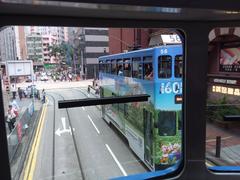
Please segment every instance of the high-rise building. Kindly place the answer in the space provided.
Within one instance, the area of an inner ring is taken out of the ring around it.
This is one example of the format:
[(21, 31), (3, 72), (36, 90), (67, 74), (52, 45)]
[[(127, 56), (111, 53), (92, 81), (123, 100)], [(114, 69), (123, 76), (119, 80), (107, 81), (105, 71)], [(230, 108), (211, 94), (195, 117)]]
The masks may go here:
[(27, 59), (27, 51), (26, 44), (25, 33), (24, 26), (16, 26), (14, 27), (15, 29), (16, 44), (17, 58), (19, 60), (23, 60)]
[(42, 36), (38, 33), (33, 33), (31, 34), (26, 36), (27, 51), (28, 55), (28, 59), (33, 60), (33, 62), (43, 62), (44, 57), (43, 53), (43, 49)]
[(65, 41), (66, 38), (67, 40), (67, 35), (66, 28), (62, 27), (46, 26), (29, 26), (25, 28), (27, 29), (26, 30), (28, 34), (35, 33), (39, 33), (41, 35), (51, 35), (56, 37), (57, 39), (57, 44), (60, 44)]
[(50, 51), (49, 47), (52, 46), (57, 43), (57, 39), (56, 36), (50, 35), (42, 35), (42, 40), (43, 50), (44, 62), (47, 63), (54, 63), (56, 62), (56, 58), (50, 55)]
[[(78, 59), (74, 58), (75, 64), (79, 64), (79, 67), (84, 67), (80, 69), (82, 74), (83, 73), (87, 78), (92, 78), (96, 76), (96, 72), (98, 61), (99, 60), (97, 60), (99, 56), (107, 55), (109, 52), (109, 45), (108, 28), (97, 28), (86, 27), (82, 28), (70, 28), (68, 29), (69, 39), (69, 43), (77, 50), (73, 51), (75, 52), (75, 57), (79, 57)], [(80, 48), (76, 48), (77, 45)]]
[(16, 41), (15, 27), (13, 26), (7, 26), (2, 28), (1, 27), (0, 34), (0, 53), (1, 61), (16, 60), (17, 60), (17, 56)]
[(100, 55), (101, 56), (105, 55), (109, 53), (109, 43), (108, 28), (84, 28), (85, 42), (85, 52), (86, 64), (96, 64), (98, 63), (97, 59)]

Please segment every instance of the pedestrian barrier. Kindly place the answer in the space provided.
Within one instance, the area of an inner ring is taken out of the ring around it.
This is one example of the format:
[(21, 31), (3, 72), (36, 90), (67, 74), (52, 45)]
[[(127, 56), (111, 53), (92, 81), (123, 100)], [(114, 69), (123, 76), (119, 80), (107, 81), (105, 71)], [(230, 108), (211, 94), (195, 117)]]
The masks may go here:
[(17, 170), (22, 167), (23, 167), (24, 161), (28, 147), (32, 138), (33, 133), (34, 131), (34, 127), (38, 118), (34, 113), (34, 106), (32, 102), (26, 109), (22, 115), (18, 118), (15, 124), (15, 126), (11, 133), (7, 136), (8, 142), (8, 146), (9, 160), (12, 171), (12, 175), (16, 177), (19, 173), (21, 171)]

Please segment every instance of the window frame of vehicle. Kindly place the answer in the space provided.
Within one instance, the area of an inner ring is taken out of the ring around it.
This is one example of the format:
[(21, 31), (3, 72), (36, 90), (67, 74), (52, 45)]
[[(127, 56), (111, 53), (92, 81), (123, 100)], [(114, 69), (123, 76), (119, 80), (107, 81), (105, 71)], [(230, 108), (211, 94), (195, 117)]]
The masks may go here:
[[(153, 71), (154, 73), (153, 66), (153, 56), (143, 56), (143, 79), (146, 80), (152, 81), (153, 79)], [(147, 66), (150, 66), (148, 71), (151, 69), (150, 73), (145, 70), (148, 69)], [(146, 74), (147, 73), (149, 74)]]
[[(141, 57), (133, 57), (132, 60), (132, 77), (134, 78), (141, 79), (143, 78), (143, 74), (142, 70), (143, 72)], [(136, 68), (136, 72), (135, 70), (135, 66), (137, 66)]]
[[(160, 55), (162, 56), (158, 56), (158, 78), (161, 79), (168, 79), (172, 77), (172, 56), (168, 55)], [(163, 61), (162, 57), (170, 57), (170, 61), (169, 59), (164, 59)], [(167, 68), (166, 66), (167, 64)]]

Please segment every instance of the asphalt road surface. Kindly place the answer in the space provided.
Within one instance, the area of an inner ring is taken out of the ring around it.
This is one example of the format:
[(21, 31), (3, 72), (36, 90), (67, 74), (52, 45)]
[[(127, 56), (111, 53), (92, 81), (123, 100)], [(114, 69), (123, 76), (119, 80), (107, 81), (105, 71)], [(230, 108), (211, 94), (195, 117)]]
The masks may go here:
[(101, 110), (94, 106), (65, 109), (58, 109), (57, 104), (58, 100), (61, 100), (86, 98), (86, 89), (71, 88), (73, 89), (63, 89), (47, 90), (48, 104), (43, 126), (42, 133), (37, 158), (35, 171), (33, 179), (38, 179), (77, 180), (98, 180), (108, 179), (116, 177), (145, 172), (148, 170), (144, 166), (134, 154), (129, 147), (126, 142), (113, 127), (108, 125), (101, 117)]

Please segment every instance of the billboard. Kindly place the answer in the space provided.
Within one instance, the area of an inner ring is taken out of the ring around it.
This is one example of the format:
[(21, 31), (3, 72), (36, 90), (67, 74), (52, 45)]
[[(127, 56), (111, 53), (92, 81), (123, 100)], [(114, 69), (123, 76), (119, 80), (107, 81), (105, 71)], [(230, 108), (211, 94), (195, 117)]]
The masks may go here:
[(240, 72), (240, 47), (235, 47), (233, 48), (227, 48), (221, 49), (220, 58), (220, 68), (219, 70), (223, 72)]
[(19, 60), (16, 60), (12, 61), (6, 61), (7, 75), (10, 76), (28, 76), (32, 75), (33, 69), (33, 64), (31, 60), (25, 60), (21, 61)]

